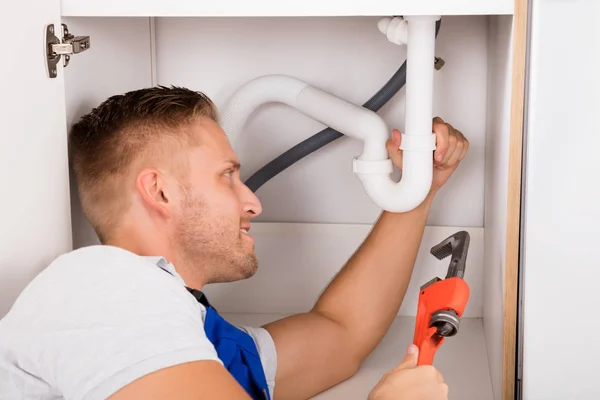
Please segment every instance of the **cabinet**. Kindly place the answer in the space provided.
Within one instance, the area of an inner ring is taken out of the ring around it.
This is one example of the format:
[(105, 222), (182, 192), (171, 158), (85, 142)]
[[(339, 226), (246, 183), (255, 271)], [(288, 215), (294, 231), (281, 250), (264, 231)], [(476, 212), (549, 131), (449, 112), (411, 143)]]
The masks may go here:
[[(559, 385), (561, 368), (543, 374), (542, 354), (553, 347), (541, 331), (558, 307), (562, 320), (572, 322), (594, 343), (581, 319), (563, 317), (575, 306), (580, 317), (586, 313), (576, 300), (577, 288), (568, 289), (573, 299), (540, 311), (543, 304), (554, 303), (558, 288), (576, 280), (562, 273), (575, 248), (585, 281), (576, 283), (592, 301), (594, 271), (588, 270), (598, 230), (588, 220), (600, 220), (588, 187), (574, 179), (582, 169), (594, 170), (590, 145), (570, 146), (562, 135), (571, 125), (574, 112), (581, 117), (572, 136), (587, 140), (593, 125), (585, 126), (586, 115), (593, 115), (591, 88), (582, 85), (583, 78), (593, 79), (591, 63), (581, 55), (590, 44), (583, 39), (595, 36), (593, 1), (488, 0), (358, 1), (341, 4), (312, 0), (280, 2), (232, 0), (217, 2), (123, 0), (119, 1), (33, 0), (11, 4), (11, 17), (0, 28), (5, 39), (19, 32), (19, 40), (5, 43), (5, 52), (16, 56), (2, 65), (3, 132), (0, 138), (0, 168), (5, 191), (0, 202), (3, 222), (0, 226), (0, 317), (6, 312), (21, 289), (59, 253), (98, 242), (80, 210), (76, 194), (70, 189), (66, 139), (68, 128), (82, 114), (112, 94), (152, 85), (180, 85), (203, 91), (221, 106), (241, 84), (259, 75), (274, 73), (293, 75), (358, 105), (364, 103), (396, 70), (406, 58), (406, 47), (390, 43), (376, 28), (381, 16), (421, 14), (443, 15), (435, 53), (446, 62), (434, 76), (434, 112), (464, 132), (471, 142), (471, 152), (434, 203), (408, 293), (390, 332), (355, 377), (317, 397), (322, 399), (363, 398), (383, 374), (397, 364), (412, 336), (419, 286), (434, 276), (443, 276), (447, 265), (430, 257), (428, 248), (459, 229), (470, 231), (472, 241), (465, 278), (473, 291), (458, 335), (447, 340), (436, 356), (436, 364), (451, 385), (450, 399), (511, 399), (522, 391), (526, 399), (568, 398), (577, 398), (591, 398), (593, 378), (578, 392), (569, 392), (570, 382)], [(380, 211), (370, 200), (351, 171), (351, 158), (359, 153), (362, 144), (345, 136), (280, 173), (257, 192), (265, 210), (253, 227), (261, 269), (252, 280), (208, 287), (209, 298), (236, 323), (258, 324), (309, 308), (323, 288), (365, 237)], [(237, 147), (245, 178), (288, 148), (323, 128), (319, 123), (281, 104), (270, 104), (257, 111), (248, 122)], [(74, 35), (90, 35), (91, 49), (72, 57), (67, 68), (59, 64), (56, 78), (48, 78), (43, 51), (44, 27), (52, 22), (56, 28), (65, 23)], [(379, 112), (391, 128), (404, 129), (404, 90), (399, 91)], [(559, 69), (566, 86), (559, 87), (565, 97), (581, 97), (581, 107), (553, 95)], [(552, 331), (554, 341), (565, 344), (573, 335), (570, 327)], [(562, 11), (570, 13), (569, 30), (560, 29)], [(554, 154), (559, 153), (569, 169), (559, 171)], [(557, 377), (551, 384), (541, 384), (543, 376)], [(569, 190), (560, 190), (557, 177), (563, 178)], [(527, 50), (529, 26), (532, 30), (531, 50)], [(541, 266), (552, 265), (550, 278)], [(564, 359), (575, 365), (579, 355)], [(581, 11), (586, 22), (577, 22)], [(579, 232), (592, 233), (582, 239)]]

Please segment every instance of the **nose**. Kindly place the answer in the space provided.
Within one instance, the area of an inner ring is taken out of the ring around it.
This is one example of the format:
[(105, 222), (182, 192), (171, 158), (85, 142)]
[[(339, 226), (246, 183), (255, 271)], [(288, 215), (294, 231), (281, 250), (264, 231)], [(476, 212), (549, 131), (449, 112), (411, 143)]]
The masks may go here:
[(241, 185), (242, 189), (241, 188), (242, 193), (241, 194), (243, 213), (246, 214), (251, 214), (250, 218), (254, 218), (262, 213), (262, 205), (257, 197), (246, 185), (242, 183)]

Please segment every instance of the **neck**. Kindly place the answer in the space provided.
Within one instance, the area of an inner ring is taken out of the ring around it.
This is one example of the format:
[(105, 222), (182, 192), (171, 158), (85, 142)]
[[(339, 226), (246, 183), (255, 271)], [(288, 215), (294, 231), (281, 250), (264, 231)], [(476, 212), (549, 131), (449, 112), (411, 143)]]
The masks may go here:
[(163, 256), (170, 262), (175, 263), (174, 258), (169, 250), (161, 240), (154, 240), (150, 239), (146, 236), (137, 234), (138, 233), (125, 230), (123, 230), (117, 234), (112, 236), (106, 243), (107, 245), (119, 247), (129, 251), (140, 256)]
[(107, 245), (118, 247), (131, 252), (140, 256), (159, 256), (163, 257), (174, 266), (177, 272), (188, 287), (201, 290), (206, 281), (203, 272), (198, 268), (183, 255), (175, 249), (171, 239), (164, 235), (154, 235), (152, 229), (122, 227), (104, 243)]

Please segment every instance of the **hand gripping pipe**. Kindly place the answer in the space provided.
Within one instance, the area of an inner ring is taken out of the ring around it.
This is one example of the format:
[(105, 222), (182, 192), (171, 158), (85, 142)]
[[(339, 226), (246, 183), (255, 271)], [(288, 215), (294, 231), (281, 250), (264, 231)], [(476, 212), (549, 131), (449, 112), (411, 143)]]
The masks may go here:
[[(411, 16), (405, 18), (405, 32), (407, 47), (407, 65), (406, 122), (402, 140), (403, 160), (402, 177), (399, 183), (391, 179), (392, 163), (388, 156), (385, 143), (389, 136), (388, 128), (383, 120), (374, 112), (362, 107), (354, 105), (298, 79), (283, 75), (269, 75), (256, 78), (246, 83), (233, 94), (225, 108), (221, 118), (221, 124), (234, 148), (238, 137), (251, 113), (264, 103), (278, 102), (291, 106), (306, 115), (332, 128), (364, 143), (363, 153), (353, 159), (353, 169), (367, 194), (380, 208), (392, 212), (405, 212), (416, 208), (428, 194), (432, 177), (432, 152), (435, 148), (435, 135), (431, 133), (432, 115), (434, 43), (438, 16)], [(395, 29), (400, 33), (404, 29)]]

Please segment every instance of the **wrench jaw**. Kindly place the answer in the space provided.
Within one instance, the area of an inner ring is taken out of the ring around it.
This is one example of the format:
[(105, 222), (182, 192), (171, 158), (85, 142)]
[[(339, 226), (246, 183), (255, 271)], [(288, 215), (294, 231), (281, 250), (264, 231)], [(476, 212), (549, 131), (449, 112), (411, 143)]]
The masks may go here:
[(450, 236), (437, 245), (431, 248), (430, 253), (439, 260), (442, 260), (451, 255), (451, 259), (446, 278), (456, 277), (463, 278), (466, 266), (466, 262), (468, 250), (470, 243), (470, 236), (468, 232), (464, 231), (460, 231)]

